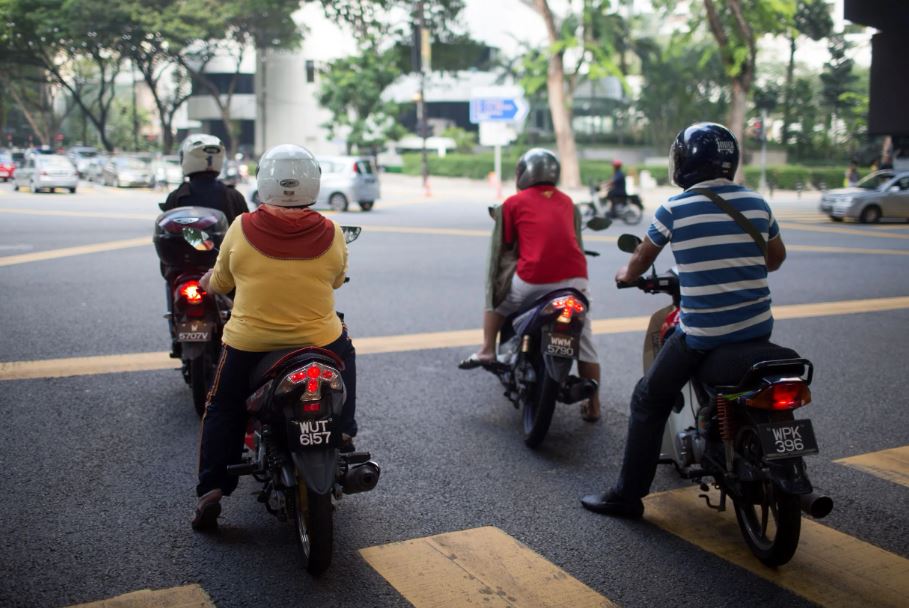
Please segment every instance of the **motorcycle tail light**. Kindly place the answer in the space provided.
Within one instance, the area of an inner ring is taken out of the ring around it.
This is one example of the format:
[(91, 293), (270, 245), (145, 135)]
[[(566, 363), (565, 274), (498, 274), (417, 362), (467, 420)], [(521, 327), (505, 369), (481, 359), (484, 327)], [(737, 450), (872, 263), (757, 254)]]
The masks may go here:
[[(284, 377), (276, 392), (282, 394), (289, 392), (296, 386), (304, 383), (305, 390), (299, 401), (306, 402), (318, 402), (321, 398), (321, 391), (323, 383), (327, 383), (332, 390), (343, 390), (343, 385), (340, 374), (337, 370), (317, 362), (312, 362), (305, 366), (295, 370)], [(317, 403), (313, 411), (317, 412), (319, 407)]]
[(198, 305), (203, 303), (206, 291), (202, 289), (198, 281), (193, 280), (182, 284), (178, 289), (178, 295), (191, 305)]
[(783, 381), (768, 386), (745, 400), (745, 404), (749, 407), (775, 411), (793, 410), (811, 403), (811, 393), (808, 385), (801, 381)]
[(566, 296), (550, 301), (543, 309), (543, 314), (551, 314), (560, 311), (559, 315), (556, 319), (556, 323), (562, 323), (567, 324), (571, 322), (573, 316), (583, 314), (586, 309), (583, 303), (577, 298), (573, 296)]

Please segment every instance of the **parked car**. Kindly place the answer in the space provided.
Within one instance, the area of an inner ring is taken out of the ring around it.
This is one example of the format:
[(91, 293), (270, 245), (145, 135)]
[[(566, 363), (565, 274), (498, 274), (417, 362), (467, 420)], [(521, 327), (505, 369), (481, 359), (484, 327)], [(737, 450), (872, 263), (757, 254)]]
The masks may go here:
[(81, 175), (82, 178), (93, 182), (100, 182), (102, 178), (103, 169), (109, 161), (109, 157), (105, 155), (99, 154), (98, 155), (90, 159)]
[(152, 175), (149, 163), (139, 158), (128, 156), (113, 156), (103, 168), (101, 180), (103, 185), (122, 187), (150, 187), (152, 183)]
[(54, 154), (26, 154), (24, 163), (16, 168), (14, 180), (15, 188), (27, 187), (34, 193), (44, 189), (52, 191), (56, 188), (66, 188), (72, 193), (76, 192), (78, 181), (78, 176), (74, 166), (66, 156)]
[[(380, 184), (373, 163), (369, 158), (353, 156), (334, 156), (332, 157), (316, 157), (322, 170), (320, 191), (316, 203), (320, 206), (327, 206), (338, 211), (346, 211), (352, 202), (356, 202), (364, 212), (372, 209), (376, 200), (380, 197)], [(257, 186), (251, 185), (249, 200), (255, 205), (259, 204)]]
[(166, 187), (178, 185), (184, 181), (184, 178), (179, 156), (175, 155), (168, 155), (160, 158), (152, 162), (153, 184), (154, 187)]
[(864, 178), (854, 187), (836, 189), (823, 192), (819, 209), (834, 221), (840, 222), (847, 218), (857, 220), (863, 223), (875, 223), (883, 219), (898, 219), (909, 220), (909, 171), (898, 172), (891, 170), (883, 170), (872, 173)]
[(89, 146), (75, 146), (70, 148), (67, 155), (75, 167), (80, 177), (85, 178), (86, 174), (86, 170), (94, 158), (98, 157), (99, 154), (96, 148)]
[(11, 153), (10, 153), (4, 151), (0, 153), (0, 179), (6, 182), (14, 177), (16, 166)]

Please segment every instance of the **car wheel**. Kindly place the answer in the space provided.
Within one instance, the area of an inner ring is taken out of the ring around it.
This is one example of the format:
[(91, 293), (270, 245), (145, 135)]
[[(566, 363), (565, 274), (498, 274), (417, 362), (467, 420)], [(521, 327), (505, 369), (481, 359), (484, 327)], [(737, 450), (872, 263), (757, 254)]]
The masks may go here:
[(830, 219), (834, 222), (843, 222), (843, 218), (842, 217), (838, 217), (830, 216)]
[(76, 193), (76, 189), (75, 187), (72, 187), (68, 189), (71, 194), (75, 194)]
[(349, 204), (347, 198), (341, 193), (337, 192), (330, 195), (328, 203), (331, 208), (336, 211), (347, 211)]
[(360, 207), (362, 211), (366, 212), (371, 211), (374, 205), (374, 201), (360, 201), (359, 203), (359, 207)]
[(878, 223), (881, 217), (881, 209), (876, 205), (870, 205), (862, 210), (860, 217), (860, 221), (863, 223)]

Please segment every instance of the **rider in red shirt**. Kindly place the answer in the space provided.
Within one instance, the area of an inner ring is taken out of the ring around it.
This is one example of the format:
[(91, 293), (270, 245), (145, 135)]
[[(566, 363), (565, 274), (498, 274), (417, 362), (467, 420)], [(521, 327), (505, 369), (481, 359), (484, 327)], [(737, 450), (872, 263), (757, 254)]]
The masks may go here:
[[(572, 287), (587, 295), (587, 263), (579, 241), (575, 207), (570, 197), (556, 188), (560, 172), (559, 161), (551, 151), (531, 148), (519, 161), (516, 168), (517, 193), (506, 200), (502, 209), (502, 250), (512, 250), (517, 246), (517, 265), (509, 290), (503, 301), (486, 310), (484, 316), (484, 343), (479, 351), (461, 363), (462, 368), (469, 369), (495, 360), (496, 339), (506, 317), (520, 310), (524, 302), (533, 301), (554, 290), (564, 287)], [(599, 382), (600, 370), (593, 342), (590, 320), (587, 316), (581, 338), (581, 350), (578, 366), (579, 376)], [(595, 393), (581, 408), (584, 420), (595, 421), (600, 417), (599, 395)]]

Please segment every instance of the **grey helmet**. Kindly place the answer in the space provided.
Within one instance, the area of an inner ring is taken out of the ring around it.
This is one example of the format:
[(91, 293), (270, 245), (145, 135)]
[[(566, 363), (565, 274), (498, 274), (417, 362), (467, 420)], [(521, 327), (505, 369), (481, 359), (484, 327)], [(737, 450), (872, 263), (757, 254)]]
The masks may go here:
[(554, 153), (546, 149), (540, 148), (532, 148), (523, 154), (516, 166), (516, 185), (518, 190), (523, 190), (533, 186), (546, 184), (555, 186), (558, 182), (560, 175), (560, 162)]

